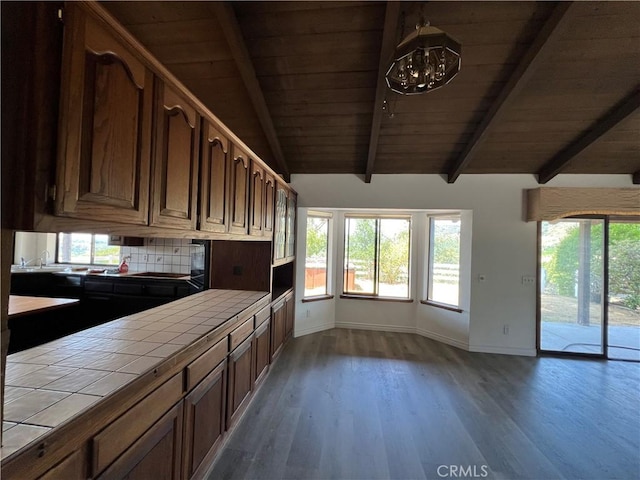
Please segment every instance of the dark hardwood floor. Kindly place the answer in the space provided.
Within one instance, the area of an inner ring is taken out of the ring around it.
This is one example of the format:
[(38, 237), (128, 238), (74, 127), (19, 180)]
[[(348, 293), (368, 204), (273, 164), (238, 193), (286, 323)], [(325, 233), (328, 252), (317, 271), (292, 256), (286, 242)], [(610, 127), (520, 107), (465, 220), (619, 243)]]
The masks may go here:
[(640, 479), (640, 365), (636, 363), (562, 358), (530, 358), (466, 352), (416, 335), (336, 329), (298, 338), (289, 342), (242, 420), (218, 456), (209, 479), (422, 479), (455, 478), (526, 479)]

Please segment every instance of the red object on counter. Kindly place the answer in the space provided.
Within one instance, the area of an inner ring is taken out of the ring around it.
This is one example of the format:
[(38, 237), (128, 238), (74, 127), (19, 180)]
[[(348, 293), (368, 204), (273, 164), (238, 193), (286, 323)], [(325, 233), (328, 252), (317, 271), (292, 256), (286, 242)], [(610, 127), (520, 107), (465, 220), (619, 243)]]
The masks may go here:
[(119, 273), (127, 273), (129, 269), (128, 265), (126, 262), (126, 258), (124, 258), (121, 263), (118, 269)]

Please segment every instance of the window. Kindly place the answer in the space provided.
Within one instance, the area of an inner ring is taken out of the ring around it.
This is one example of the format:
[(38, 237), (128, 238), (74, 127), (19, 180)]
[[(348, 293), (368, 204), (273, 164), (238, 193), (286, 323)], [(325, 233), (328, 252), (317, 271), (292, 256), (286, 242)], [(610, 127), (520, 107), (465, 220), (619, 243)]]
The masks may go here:
[(345, 294), (354, 295), (387, 297), (409, 299), (410, 249), (410, 231), (411, 221), (409, 217), (364, 217), (346, 216), (345, 224), (344, 286), (343, 290)]
[(324, 296), (329, 295), (329, 284), (328, 280), (329, 276), (329, 237), (331, 214), (309, 213), (307, 217), (306, 247), (305, 266), (305, 283), (304, 298)]
[(100, 265), (118, 265), (120, 260), (120, 246), (110, 246), (108, 243), (108, 235), (77, 233), (60, 233), (58, 236), (57, 249), (57, 263), (70, 263)]
[(428, 272), (428, 285), (427, 300), (437, 303), (459, 307), (460, 261), (460, 215), (441, 217), (429, 217), (429, 249)]

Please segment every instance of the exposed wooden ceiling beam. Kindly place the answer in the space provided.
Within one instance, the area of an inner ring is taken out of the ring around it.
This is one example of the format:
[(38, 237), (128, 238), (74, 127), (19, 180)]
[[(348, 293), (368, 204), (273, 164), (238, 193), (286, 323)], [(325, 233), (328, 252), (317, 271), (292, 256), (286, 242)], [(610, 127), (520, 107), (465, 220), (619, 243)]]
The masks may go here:
[(290, 181), (290, 174), (273, 122), (272, 118), (266, 103), (265, 98), (257, 78), (256, 73), (232, 5), (227, 2), (210, 2), (211, 7), (218, 19), (248, 93), (278, 166), (286, 181)]
[[(547, 53), (553, 49), (554, 41), (559, 37), (566, 26), (567, 13), (571, 8), (573, 2), (559, 2), (520, 61), (503, 88), (476, 129), (472, 137), (447, 173), (447, 183), (454, 183), (459, 176), (470, 162), (479, 148), (484, 142), (493, 128), (507, 108), (514, 100), (544, 60)], [(463, 46), (463, 59), (464, 57), (464, 44)]]
[(640, 107), (640, 84), (628, 95), (618, 103), (604, 115), (593, 123), (567, 146), (550, 159), (538, 172), (538, 184), (545, 184), (559, 173), (570, 161), (574, 157), (621, 121)]
[(389, 0), (386, 5), (386, 9), (384, 27), (380, 55), (378, 75), (369, 146), (365, 175), (365, 182), (370, 184), (373, 171), (383, 113), (383, 104), (387, 90), (385, 75), (394, 51), (398, 41), (397, 37), (398, 21), (401, 9), (399, 1)]
[(640, 170), (632, 174), (632, 183), (635, 184), (640, 184)]

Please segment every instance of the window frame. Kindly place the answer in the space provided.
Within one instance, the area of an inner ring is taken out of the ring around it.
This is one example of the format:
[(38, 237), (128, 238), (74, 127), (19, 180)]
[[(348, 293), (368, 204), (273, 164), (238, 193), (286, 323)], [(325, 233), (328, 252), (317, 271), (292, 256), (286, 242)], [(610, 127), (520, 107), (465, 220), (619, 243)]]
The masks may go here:
[[(449, 212), (438, 214), (427, 214), (427, 235), (426, 270), (424, 294), (424, 298), (420, 303), (460, 313), (463, 312), (461, 305), (461, 282), (460, 273), (462, 266), (462, 212)], [(435, 237), (435, 229), (433, 225), (435, 220), (456, 220), (460, 226), (459, 233), (458, 260), (458, 294), (457, 303), (453, 304), (432, 299), (433, 277)]]
[[(92, 265), (110, 267), (118, 267), (120, 260), (115, 264), (95, 263), (95, 241), (96, 235), (106, 235), (108, 240), (109, 235), (107, 234), (80, 232), (60, 232), (56, 234), (55, 260), (57, 264), (72, 265)], [(60, 235), (72, 235), (74, 234), (91, 235), (90, 250), (90, 260), (88, 263), (80, 262), (62, 261), (60, 254)], [(112, 245), (119, 248), (118, 258), (120, 259), (122, 253), (121, 246), (117, 245)]]
[[(413, 216), (410, 214), (386, 214), (364, 213), (346, 213), (344, 216), (344, 228), (342, 270), (342, 292), (339, 298), (354, 299), (361, 299), (409, 303), (413, 302), (412, 295), (412, 260), (413, 232), (412, 228), (413, 222)], [(408, 223), (408, 230), (409, 234), (408, 243), (407, 276), (407, 297), (388, 296), (379, 294), (379, 271), (380, 273), (379, 263), (380, 257), (381, 221), (385, 219), (406, 220)], [(375, 235), (374, 268), (374, 292), (358, 292), (346, 291), (346, 273), (345, 269), (347, 261), (348, 243), (349, 234), (347, 226), (349, 219), (371, 219), (376, 220)]]
[(325, 282), (325, 293), (314, 295), (306, 295), (306, 287), (304, 288), (302, 302), (310, 302), (334, 298), (334, 295), (331, 293), (333, 288), (333, 282), (331, 282), (333, 267), (332, 255), (333, 249), (332, 241), (333, 223), (333, 213), (313, 210), (307, 212), (305, 227), (305, 252), (304, 259), (306, 272), (307, 246), (307, 237), (309, 218), (322, 218), (327, 220), (327, 233), (326, 237), (327, 243), (326, 253)]

